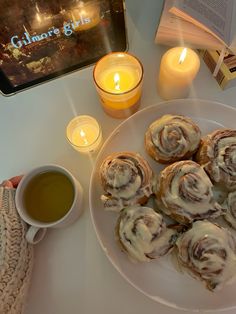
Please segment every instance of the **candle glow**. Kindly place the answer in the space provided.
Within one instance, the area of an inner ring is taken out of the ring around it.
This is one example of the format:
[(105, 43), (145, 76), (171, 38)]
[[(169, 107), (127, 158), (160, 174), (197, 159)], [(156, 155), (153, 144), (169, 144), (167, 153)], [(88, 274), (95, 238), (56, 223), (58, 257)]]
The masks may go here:
[(39, 13), (36, 13), (36, 18), (38, 21), (40, 23), (42, 19), (41, 18)]

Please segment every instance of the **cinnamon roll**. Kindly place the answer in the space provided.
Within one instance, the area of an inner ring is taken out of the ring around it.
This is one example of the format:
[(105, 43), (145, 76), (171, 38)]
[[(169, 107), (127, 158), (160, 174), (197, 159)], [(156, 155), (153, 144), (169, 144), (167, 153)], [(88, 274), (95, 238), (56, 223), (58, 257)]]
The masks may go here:
[(167, 114), (163, 116), (159, 119), (155, 121), (151, 124), (146, 132), (145, 137), (145, 146), (148, 153), (152, 158), (158, 162), (163, 163), (169, 163), (184, 159), (190, 158), (197, 150), (199, 146), (201, 137), (201, 133), (199, 127), (189, 118), (184, 116), (172, 115)]
[(130, 152), (118, 152), (110, 155), (104, 160), (100, 168), (100, 175), (101, 181), (105, 194), (100, 197), (104, 205), (105, 209), (119, 211), (125, 207), (134, 205), (135, 204), (145, 204), (152, 193), (153, 181), (153, 173), (147, 161), (143, 157), (136, 153)]
[(223, 213), (223, 209), (221, 207), (215, 200), (213, 196), (212, 186), (213, 186), (207, 175), (200, 165), (193, 161), (187, 160), (189, 161), (180, 161), (168, 166), (160, 173), (155, 191), (158, 207), (165, 213), (175, 220), (183, 224), (191, 223), (191, 221), (208, 218), (215, 218), (219, 216)]
[(208, 221), (198, 221), (193, 223), (192, 228), (178, 238), (176, 243), (178, 252), (178, 259), (180, 263), (194, 278), (199, 279), (204, 282), (209, 290), (213, 291), (221, 289), (224, 284), (229, 283), (235, 279), (236, 271), (236, 241), (232, 234), (228, 230), (221, 227)]
[(222, 206), (226, 208), (226, 212), (224, 216), (225, 220), (227, 221), (229, 225), (235, 229), (236, 229), (236, 191), (229, 193), (226, 199), (222, 205)]
[(160, 257), (170, 252), (174, 245), (178, 236), (178, 231), (173, 228), (167, 228), (162, 216), (151, 208), (139, 206), (135, 206), (123, 209), (120, 214), (116, 228), (116, 233), (117, 239), (122, 248), (133, 261), (139, 261), (143, 262)]
[(196, 157), (197, 162), (201, 164), (214, 182), (219, 183), (230, 191), (236, 189), (236, 130), (230, 129), (219, 129), (208, 135), (203, 139)]

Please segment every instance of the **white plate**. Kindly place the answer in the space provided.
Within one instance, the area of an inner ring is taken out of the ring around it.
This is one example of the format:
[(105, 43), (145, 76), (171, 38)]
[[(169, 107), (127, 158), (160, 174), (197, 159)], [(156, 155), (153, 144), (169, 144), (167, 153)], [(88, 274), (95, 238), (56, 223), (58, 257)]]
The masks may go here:
[(120, 249), (114, 238), (114, 229), (118, 215), (117, 213), (104, 211), (100, 198), (103, 191), (99, 180), (98, 171), (101, 164), (105, 157), (111, 153), (125, 150), (139, 152), (142, 156), (148, 160), (153, 170), (157, 173), (164, 167), (154, 161), (146, 154), (144, 146), (144, 135), (147, 128), (151, 122), (165, 114), (181, 114), (191, 117), (199, 126), (203, 134), (209, 133), (215, 129), (225, 127), (236, 128), (236, 110), (231, 107), (215, 102), (205, 100), (189, 99), (164, 102), (157, 105), (146, 108), (138, 112), (122, 123), (114, 131), (104, 144), (97, 158), (97, 161), (91, 178), (89, 195), (91, 215), (98, 239), (105, 253), (114, 266), (124, 278), (136, 288), (152, 299), (174, 308), (193, 310), (221, 310), (230, 309), (236, 306), (236, 300), (235, 295), (236, 283), (230, 286), (226, 286), (222, 291), (213, 293), (208, 291), (202, 284), (186, 274), (182, 274), (175, 269), (169, 256), (146, 263), (132, 263)]

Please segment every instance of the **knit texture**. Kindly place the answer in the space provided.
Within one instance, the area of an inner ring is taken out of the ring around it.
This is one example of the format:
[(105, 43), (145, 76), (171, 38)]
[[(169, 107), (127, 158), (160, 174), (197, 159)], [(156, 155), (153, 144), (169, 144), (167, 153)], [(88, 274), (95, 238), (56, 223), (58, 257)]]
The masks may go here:
[(27, 227), (25, 223), (21, 220), (16, 210), (15, 203), (15, 190), (0, 187), (0, 314), (23, 314), (31, 276), (33, 263), (33, 252), (32, 245), (28, 244), (25, 238)]

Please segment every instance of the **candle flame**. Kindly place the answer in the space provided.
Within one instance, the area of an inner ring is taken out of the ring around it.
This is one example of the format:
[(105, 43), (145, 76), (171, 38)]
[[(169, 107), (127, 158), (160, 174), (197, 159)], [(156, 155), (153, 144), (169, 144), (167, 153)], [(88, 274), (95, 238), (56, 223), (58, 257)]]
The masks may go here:
[(37, 22), (41, 22), (41, 17), (39, 13), (36, 13), (36, 19), (39, 21)]
[(86, 134), (83, 130), (82, 128), (80, 131), (80, 135), (82, 138), (85, 144), (88, 144), (88, 142), (86, 138)]
[(114, 78), (115, 88), (116, 90), (120, 90), (120, 84), (119, 86), (120, 81), (120, 77), (118, 73), (115, 73)]
[(85, 131), (84, 133), (83, 129), (81, 129), (80, 132), (81, 137), (85, 137)]
[(187, 52), (187, 48), (184, 48), (182, 52), (181, 53), (179, 60), (179, 64), (182, 64), (184, 61), (186, 57)]

